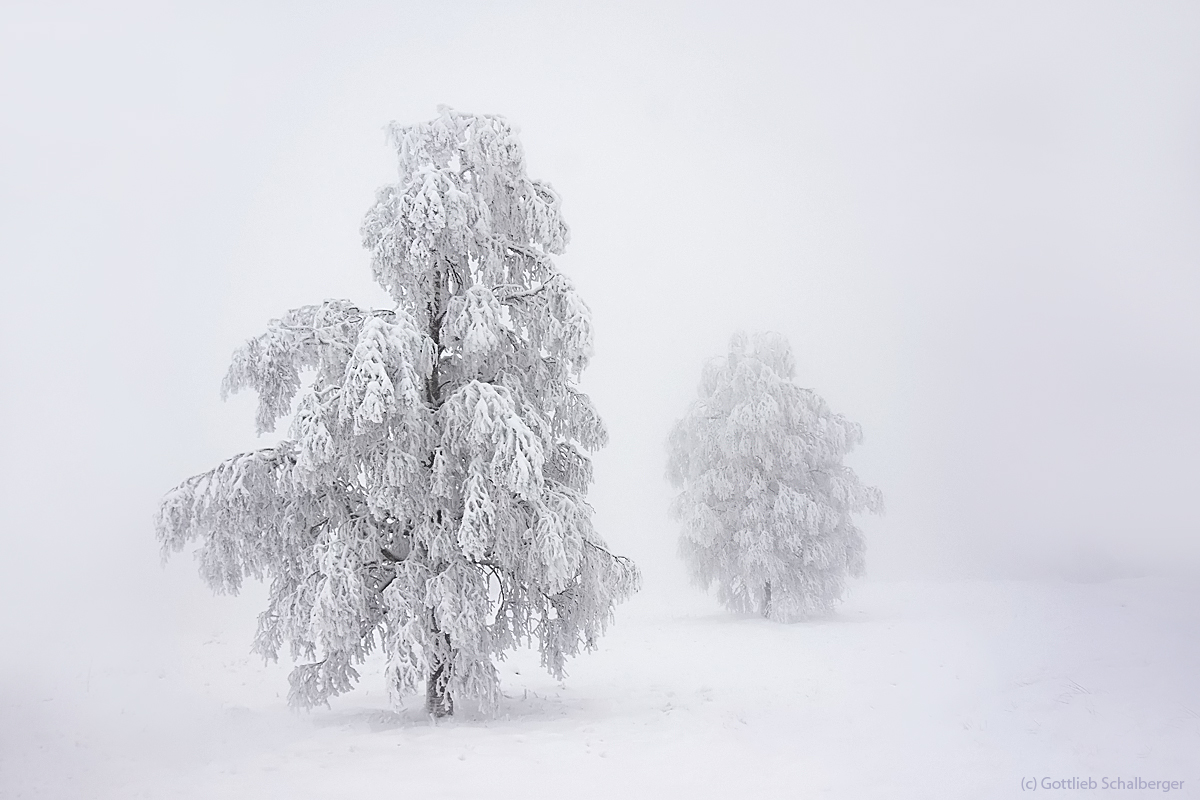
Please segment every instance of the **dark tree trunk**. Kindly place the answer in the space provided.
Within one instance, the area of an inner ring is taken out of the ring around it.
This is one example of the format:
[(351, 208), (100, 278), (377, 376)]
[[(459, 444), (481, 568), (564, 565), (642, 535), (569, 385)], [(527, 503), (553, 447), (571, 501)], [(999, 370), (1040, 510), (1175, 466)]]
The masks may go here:
[(762, 613), (763, 618), (769, 618), (771, 613), (771, 602), (772, 598), (771, 591), (771, 586), (769, 582), (764, 584), (763, 594)]
[[(436, 644), (431, 661), (426, 693), (426, 712), (436, 718), (450, 716), (453, 712), (453, 702), (448, 690), (453, 652), (449, 635), (438, 630), (437, 625), (433, 622), (432, 633)], [(427, 402), (434, 409), (440, 408), (443, 402), (440, 369), (443, 352), (440, 335), (440, 328), (446, 309), (450, 291), (448, 268), (445, 263), (439, 263), (435, 277), (435, 291), (429, 307), (429, 334), (434, 347), (433, 367), (426, 385)], [(444, 524), (440, 509), (437, 513), (437, 523)], [(433, 461), (432, 453), (426, 466), (431, 469)]]
[(426, 702), (426, 712), (436, 718), (446, 717), (453, 714), (453, 702), (448, 692), (451, 650), (449, 636), (444, 633), (440, 633), (442, 647), (437, 648), (427, 681)]

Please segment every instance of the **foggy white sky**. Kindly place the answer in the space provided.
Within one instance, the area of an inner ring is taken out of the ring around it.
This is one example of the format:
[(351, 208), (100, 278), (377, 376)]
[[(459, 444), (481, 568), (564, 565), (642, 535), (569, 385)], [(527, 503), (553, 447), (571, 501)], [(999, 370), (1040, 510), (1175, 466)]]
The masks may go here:
[(584, 382), (611, 428), (592, 495), (602, 535), (645, 567), (648, 592), (678, 580), (661, 441), (693, 396), (701, 365), (737, 328), (782, 330), (797, 351), (801, 380), (866, 429), (854, 466), (887, 496), (889, 515), (868, 521), (868, 574), (877, 577), (1091, 573), (1196, 563), (1200, 336), (1200, 8), (1193, 3), (993, 2), (989, 3), (602, 3), (578, 10), (561, 3), (385, 3), (308, 7), (242, 3), (6, 6), (0, 26), (0, 245), (4, 262), (2, 360), (4, 556), (0, 572), (7, 627), (26, 635), (66, 612), (91, 612), (94, 628), (152, 605), (168, 619), (201, 591), (190, 562), (160, 571), (150, 521), (158, 497), (180, 480), (255, 444), (250, 396), (220, 405), (217, 389), (232, 349), (286, 309), (332, 296), (381, 305), (357, 231), (375, 189), (395, 176), (382, 126), (432, 118), (438, 104), (507, 116), (520, 127), (532, 172), (561, 193), (574, 240), (561, 261), (594, 311), (597, 354)]

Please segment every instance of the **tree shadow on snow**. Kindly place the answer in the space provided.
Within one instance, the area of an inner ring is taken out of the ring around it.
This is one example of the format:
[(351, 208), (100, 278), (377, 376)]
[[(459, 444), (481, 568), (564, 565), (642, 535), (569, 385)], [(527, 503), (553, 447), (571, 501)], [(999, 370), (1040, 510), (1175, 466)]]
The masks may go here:
[(513, 692), (505, 692), (496, 709), (491, 714), (470, 701), (459, 701), (452, 717), (435, 719), (426, 713), (419, 699), (413, 699), (397, 710), (374, 708), (355, 708), (313, 711), (312, 721), (315, 726), (325, 728), (342, 728), (375, 733), (385, 731), (447, 725), (460, 726), (499, 727), (508, 723), (551, 722), (567, 719), (593, 718), (599, 714), (600, 703), (590, 699), (562, 696), (570, 690), (556, 690), (553, 694), (523, 690)]
[(896, 613), (882, 613), (860, 609), (839, 609), (820, 615), (788, 621), (779, 621), (767, 619), (756, 613), (746, 612), (720, 612), (709, 614), (678, 617), (671, 620), (672, 624), (684, 626), (737, 626), (758, 625), (766, 627), (777, 627), (781, 629), (800, 629), (836, 625), (895, 621), (902, 617)]

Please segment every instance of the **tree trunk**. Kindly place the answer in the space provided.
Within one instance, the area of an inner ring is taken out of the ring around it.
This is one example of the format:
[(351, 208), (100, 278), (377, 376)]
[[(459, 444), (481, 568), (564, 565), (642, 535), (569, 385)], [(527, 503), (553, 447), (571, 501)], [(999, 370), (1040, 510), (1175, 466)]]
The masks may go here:
[[(435, 290), (428, 309), (429, 317), (429, 335), (434, 347), (433, 367), (426, 383), (426, 400), (434, 410), (442, 406), (440, 366), (444, 350), (440, 338), (440, 325), (446, 312), (449, 279), (448, 270), (444, 262), (439, 260), (435, 273)], [(436, 718), (450, 716), (453, 712), (453, 702), (448, 692), (448, 688), (453, 652), (448, 634), (439, 631), (434, 622), (432, 632), (436, 644), (431, 661), (426, 690), (426, 712)], [(438, 524), (444, 523), (440, 509), (437, 513)], [(432, 468), (433, 458), (432, 453), (426, 466)]]
[(771, 610), (771, 584), (768, 582), (764, 584), (763, 594), (762, 615), (765, 618), (770, 618)]
[(448, 692), (450, 673), (451, 648), (448, 634), (440, 633), (442, 647), (437, 648), (427, 681), (426, 702), (426, 712), (436, 718), (446, 717), (453, 714), (453, 702)]

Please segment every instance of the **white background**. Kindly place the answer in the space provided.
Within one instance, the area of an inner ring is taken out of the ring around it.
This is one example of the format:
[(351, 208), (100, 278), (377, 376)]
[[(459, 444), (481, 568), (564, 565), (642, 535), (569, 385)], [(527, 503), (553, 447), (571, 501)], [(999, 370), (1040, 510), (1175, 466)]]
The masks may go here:
[(662, 440), (693, 396), (701, 365), (739, 328), (781, 330), (798, 353), (800, 380), (865, 428), (866, 442), (851, 462), (888, 500), (888, 516), (865, 521), (872, 579), (1059, 576), (1093, 579), (1196, 569), (1200, 359), (1200, 7), (1190, 2), (1038, 2), (997, 3), (427, 3), (6, 4), (0, 20), (0, 447), (0, 634), (6, 676), (95, 649), (155, 648), (209, 600), (186, 557), (161, 569), (150, 521), (159, 497), (179, 480), (253, 446), (252, 396), (221, 404), (216, 393), (231, 350), (288, 308), (334, 296), (386, 304), (371, 282), (357, 227), (377, 187), (395, 177), (382, 126), (433, 118), (437, 105), (505, 115), (520, 127), (531, 172), (557, 187), (574, 239), (561, 261), (594, 311), (597, 355), (584, 380), (612, 432), (591, 494), (602, 535), (642, 565), (650, 597), (688, 591), (674, 558)]

